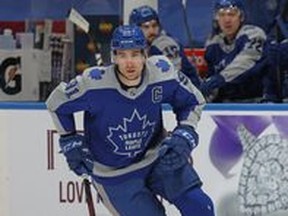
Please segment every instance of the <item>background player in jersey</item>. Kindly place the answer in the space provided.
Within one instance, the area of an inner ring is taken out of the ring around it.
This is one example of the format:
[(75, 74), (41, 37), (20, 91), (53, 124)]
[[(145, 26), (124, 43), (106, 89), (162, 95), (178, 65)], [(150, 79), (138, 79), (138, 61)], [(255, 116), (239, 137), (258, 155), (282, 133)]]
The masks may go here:
[[(166, 199), (177, 207), (183, 216), (214, 216), (213, 204), (211, 200), (201, 188), (202, 183), (188, 159), (192, 150), (198, 145), (198, 135), (196, 129), (205, 101), (201, 93), (190, 81), (186, 76), (176, 70), (171, 62), (164, 56), (154, 56), (147, 59), (146, 54), (146, 40), (140, 28), (135, 25), (131, 26), (121, 26), (115, 29), (112, 38), (111, 46), (114, 64), (107, 67), (94, 67), (86, 69), (82, 75), (75, 78), (68, 83), (60, 83), (49, 97), (46, 103), (60, 135), (60, 146), (70, 168), (78, 175), (87, 174), (91, 175), (104, 204), (113, 216), (165, 216), (165, 209), (155, 195), (159, 195)], [(163, 126), (161, 110), (164, 102), (172, 106), (177, 118), (177, 126), (168, 137)], [(78, 134), (74, 122), (73, 113), (84, 110), (84, 136)]]
[(178, 41), (167, 34), (161, 27), (160, 21), (157, 12), (150, 6), (145, 5), (136, 8), (131, 11), (129, 18), (129, 23), (137, 25), (142, 29), (147, 40), (149, 45), (148, 54), (149, 56), (154, 55), (165, 55), (171, 60), (174, 65), (176, 69), (181, 70), (185, 75), (189, 77), (194, 85), (198, 87), (200, 83), (200, 79), (198, 73), (196, 69), (189, 61), (184, 52), (182, 45)]
[(209, 101), (218, 102), (256, 102), (265, 101), (276, 102), (278, 99), (276, 85), (276, 76), (270, 72), (266, 59), (263, 56), (263, 47), (266, 40), (266, 36), (263, 30), (258, 27), (244, 24), (245, 16), (242, 0), (217, 0), (214, 6), (215, 20), (214, 32), (210, 38), (206, 41), (206, 50), (205, 59), (208, 65), (207, 79), (202, 83), (200, 88), (203, 94), (207, 97)]

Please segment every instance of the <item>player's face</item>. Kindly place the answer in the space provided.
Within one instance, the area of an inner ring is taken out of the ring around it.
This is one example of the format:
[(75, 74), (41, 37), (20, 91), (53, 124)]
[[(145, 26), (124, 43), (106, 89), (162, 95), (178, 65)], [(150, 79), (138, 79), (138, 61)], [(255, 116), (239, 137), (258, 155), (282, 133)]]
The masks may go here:
[(141, 26), (140, 26), (145, 36), (145, 37), (149, 44), (151, 44), (154, 39), (158, 36), (160, 31), (160, 27), (157, 21), (156, 20), (152, 20), (141, 24)]
[(216, 17), (218, 24), (221, 30), (225, 35), (228, 39), (233, 39), (236, 35), (240, 27), (241, 23), (241, 13), (239, 9), (235, 8), (228, 8), (226, 9), (221, 9), (217, 12)]
[(139, 84), (146, 59), (144, 53), (143, 55), (143, 50), (137, 49), (132, 49), (128, 50), (117, 50), (114, 58), (115, 64), (119, 65), (118, 66), (119, 72), (119, 77), (122, 83), (126, 85), (131, 86)]

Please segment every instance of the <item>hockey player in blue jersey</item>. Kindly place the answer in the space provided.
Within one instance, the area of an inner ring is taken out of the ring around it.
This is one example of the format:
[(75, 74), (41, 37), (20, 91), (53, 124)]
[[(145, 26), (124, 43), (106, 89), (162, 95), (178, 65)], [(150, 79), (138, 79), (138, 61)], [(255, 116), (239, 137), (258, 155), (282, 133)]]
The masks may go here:
[(140, 26), (147, 40), (149, 46), (148, 53), (149, 56), (154, 55), (164, 55), (168, 57), (172, 62), (177, 69), (182, 71), (192, 82), (197, 88), (200, 84), (200, 78), (196, 69), (189, 61), (187, 57), (184, 52), (182, 45), (176, 40), (167, 34), (161, 27), (160, 21), (157, 13), (151, 6), (146, 5), (135, 8), (131, 12), (129, 18), (129, 24), (134, 24)]
[(208, 65), (207, 79), (202, 83), (200, 88), (203, 94), (207, 97), (209, 101), (216, 102), (276, 102), (278, 98), (276, 90), (275, 81), (276, 76), (270, 73), (266, 60), (263, 56), (263, 49), (266, 39), (266, 35), (263, 30), (256, 26), (244, 24), (245, 16), (242, 0), (217, 0), (215, 4), (215, 31), (206, 43), (206, 48), (205, 59)]
[[(178, 208), (182, 216), (214, 216), (213, 204), (210, 198), (201, 188), (202, 183), (189, 160), (192, 150), (198, 145), (198, 135), (196, 129), (205, 101), (201, 93), (190, 81), (186, 76), (176, 70), (167, 57), (163, 56), (146, 57), (146, 40), (140, 28), (136, 26), (123, 25), (114, 30), (111, 45), (113, 64), (105, 67), (92, 67), (85, 70), (83, 74), (78, 76), (67, 83), (60, 83), (50, 95), (46, 103), (60, 136), (59, 143), (70, 169), (78, 175), (88, 174), (93, 178), (93, 182), (104, 204), (113, 216), (166, 216), (164, 207), (156, 196), (158, 195), (167, 200)], [(177, 126), (168, 136), (163, 127), (162, 115), (161, 111), (163, 103), (170, 104), (176, 116)], [(80, 111), (84, 111), (84, 136), (78, 134), (74, 121), (73, 114)]]

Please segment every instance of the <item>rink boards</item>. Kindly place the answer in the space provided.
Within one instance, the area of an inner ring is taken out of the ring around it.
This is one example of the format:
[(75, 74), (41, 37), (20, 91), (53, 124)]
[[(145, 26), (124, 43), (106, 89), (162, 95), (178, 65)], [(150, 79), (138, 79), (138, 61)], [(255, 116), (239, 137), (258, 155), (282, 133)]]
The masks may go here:
[[(288, 205), (287, 199), (288, 173), (288, 146), (287, 142), (288, 136), (288, 105), (242, 105), (224, 104), (222, 105), (208, 105), (204, 111), (197, 130), (200, 135), (200, 143), (196, 150), (192, 153), (194, 164), (204, 183), (203, 188), (213, 198), (218, 216), (231, 215), (235, 216), (242, 215), (241, 211), (245, 211), (249, 214), (256, 213), (262, 213), (262, 215), (288, 215), (283, 209), (287, 209)], [(61, 216), (88, 215), (83, 186), (81, 180), (68, 170), (64, 158), (59, 152), (57, 140), (58, 136), (47, 111), (43, 103), (0, 103), (0, 110), (0, 215), (7, 216), (47, 216), (54, 215)], [(175, 125), (174, 115), (168, 106), (164, 106), (164, 120), (167, 128), (172, 129)], [(110, 216), (100, 202), (95, 192), (94, 197), (97, 216)], [(173, 207), (165, 202), (168, 216), (178, 216), (179, 214)], [(76, 116), (77, 124), (81, 129), (81, 114)]]

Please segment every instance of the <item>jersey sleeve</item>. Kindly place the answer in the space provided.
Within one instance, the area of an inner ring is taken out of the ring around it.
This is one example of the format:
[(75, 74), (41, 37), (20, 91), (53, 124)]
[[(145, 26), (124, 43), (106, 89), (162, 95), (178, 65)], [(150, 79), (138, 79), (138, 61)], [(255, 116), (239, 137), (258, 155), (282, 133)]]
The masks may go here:
[(203, 109), (206, 103), (206, 102), (202, 94), (186, 75), (181, 72), (179, 72), (176, 77), (176, 79), (175, 79), (178, 84), (178, 86), (174, 91), (173, 97), (171, 101), (171, 104), (173, 108), (173, 112), (175, 113), (178, 125), (184, 124), (185, 125), (189, 125), (195, 128), (197, 128), (198, 123), (200, 119), (202, 112)]
[(150, 57), (148, 61), (149, 63), (148, 67), (151, 72), (156, 83), (160, 81), (164, 87), (164, 98), (163, 103), (167, 103), (170, 104), (176, 117), (177, 123), (178, 125), (182, 124), (191, 126), (196, 128), (201, 116), (202, 111), (205, 104), (205, 100), (202, 94), (198, 89), (185, 74), (177, 70), (168, 58), (164, 56), (153, 56), (155, 57)]
[[(263, 48), (266, 38), (266, 36), (263, 30), (255, 26), (244, 25), (238, 34), (233, 45), (235, 49), (225, 56), (221, 61), (216, 63), (212, 61), (213, 57), (211, 59), (207, 59), (208, 64), (214, 64), (214, 72), (221, 75), (224, 78), (225, 82), (229, 82), (234, 83), (241, 82), (242, 78), (244, 78), (258, 72), (258, 68), (257, 65), (263, 54)], [(207, 52), (209, 52), (209, 46), (213, 47), (216, 44), (210, 43), (207, 47)], [(216, 53), (210, 52), (210, 56), (218, 54)]]
[(200, 84), (200, 78), (199, 78), (197, 70), (188, 59), (184, 52), (184, 50), (181, 44), (175, 39), (169, 36), (164, 33), (161, 33), (153, 42), (149, 50), (149, 55), (164, 55), (169, 58), (169, 59), (173, 64), (175, 68), (175, 69), (180, 70), (198, 87)]
[(180, 45), (172, 38), (163, 33), (157, 37), (153, 42), (151, 45), (149, 52), (149, 55), (164, 55), (169, 58), (169, 59), (173, 64), (175, 68), (180, 70), (181, 68), (181, 62), (180, 49)]
[(89, 110), (89, 101), (87, 97), (87, 93), (89, 89), (90, 82), (89, 78), (90, 70), (92, 69), (87, 69), (89, 70), (84, 71), (82, 75), (77, 76), (68, 83), (62, 82), (54, 89), (48, 98), (46, 102), (46, 106), (52, 117), (52, 119), (59, 134), (63, 135), (68, 133), (75, 132), (75, 128), (74, 113), (81, 111), (85, 111)]

